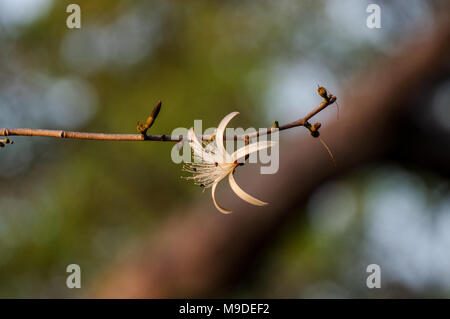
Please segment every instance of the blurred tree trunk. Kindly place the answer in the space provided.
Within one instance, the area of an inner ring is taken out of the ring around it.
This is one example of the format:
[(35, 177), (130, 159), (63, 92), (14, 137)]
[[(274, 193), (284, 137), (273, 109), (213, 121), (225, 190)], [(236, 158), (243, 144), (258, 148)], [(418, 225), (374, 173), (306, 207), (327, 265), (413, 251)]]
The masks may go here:
[[(320, 131), (332, 148), (339, 167), (334, 168), (328, 156), (318, 141), (310, 136), (306, 130), (300, 128), (295, 138), (281, 138), (279, 173), (272, 175), (259, 175), (256, 167), (246, 165), (238, 170), (236, 178), (250, 193), (272, 204), (266, 208), (254, 207), (245, 203), (229, 192), (218, 191), (219, 201), (234, 211), (232, 215), (222, 215), (214, 209), (208, 193), (199, 204), (189, 207), (181, 207), (163, 225), (149, 231), (149, 235), (141, 240), (140, 246), (127, 249), (103, 275), (91, 291), (92, 297), (148, 297), (152, 298), (179, 297), (205, 297), (212, 296), (251, 269), (253, 261), (282, 230), (282, 226), (293, 219), (293, 215), (323, 181), (339, 174), (343, 174), (355, 167), (386, 156), (399, 145), (406, 114), (415, 97), (428, 85), (449, 76), (450, 36), (450, 20), (447, 12), (443, 12), (436, 20), (435, 27), (429, 33), (416, 36), (414, 43), (405, 44), (396, 56), (374, 63), (373, 68), (358, 76), (339, 99), (342, 110), (339, 121), (326, 125)], [(440, 159), (440, 163), (450, 163), (449, 152)]]

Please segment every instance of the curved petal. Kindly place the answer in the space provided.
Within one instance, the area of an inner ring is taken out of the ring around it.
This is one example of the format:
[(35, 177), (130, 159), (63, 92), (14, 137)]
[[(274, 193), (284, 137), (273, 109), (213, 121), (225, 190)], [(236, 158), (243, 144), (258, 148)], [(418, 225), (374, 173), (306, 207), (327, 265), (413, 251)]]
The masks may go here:
[(212, 195), (213, 201), (215, 206), (221, 213), (226, 214), (232, 213), (232, 211), (224, 208), (218, 204), (216, 200), (215, 195), (216, 188), (218, 183), (216, 182), (215, 182), (212, 187)]
[(195, 133), (193, 128), (192, 128), (188, 131), (189, 143), (190, 145), (193, 150), (195, 155), (199, 158), (205, 161), (211, 161), (211, 155), (206, 152), (205, 151), (201, 143)]
[(216, 144), (218, 149), (223, 155), (225, 160), (227, 161), (229, 157), (229, 155), (226, 150), (224, 146), (223, 140), (223, 136), (225, 132), (226, 127), (231, 120), (233, 118), (239, 114), (241, 113), (237, 112), (232, 112), (223, 118), (218, 127), (216, 131), (216, 137), (215, 135)]
[(277, 142), (266, 141), (262, 141), (260, 142), (256, 142), (249, 145), (247, 145), (241, 148), (236, 151), (231, 155), (231, 159), (232, 161), (236, 161), (254, 152), (256, 152), (263, 149), (271, 147), (277, 144), (275, 143)]
[(254, 197), (248, 194), (239, 187), (234, 178), (233, 173), (229, 173), (229, 183), (232, 189), (240, 198), (249, 203), (258, 206), (264, 206), (268, 204), (268, 203), (261, 201)]

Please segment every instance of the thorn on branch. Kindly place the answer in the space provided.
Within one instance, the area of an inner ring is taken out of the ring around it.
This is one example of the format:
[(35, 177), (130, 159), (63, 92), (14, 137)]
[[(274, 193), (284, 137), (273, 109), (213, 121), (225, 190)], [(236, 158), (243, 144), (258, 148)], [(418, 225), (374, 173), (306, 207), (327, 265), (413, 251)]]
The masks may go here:
[(162, 103), (163, 102), (159, 101), (153, 110), (151, 114), (147, 119), (145, 123), (143, 125), (139, 120), (138, 123), (137, 128), (138, 132), (144, 136), (144, 138), (146, 138), (148, 129), (153, 125), (160, 111), (162, 104)]

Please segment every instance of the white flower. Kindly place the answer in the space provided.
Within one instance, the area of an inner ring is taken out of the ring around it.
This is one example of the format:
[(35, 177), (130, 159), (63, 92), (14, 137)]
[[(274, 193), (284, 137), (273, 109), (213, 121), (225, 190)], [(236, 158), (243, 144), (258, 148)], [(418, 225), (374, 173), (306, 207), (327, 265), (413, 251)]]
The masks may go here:
[(233, 175), (235, 168), (239, 165), (238, 161), (251, 153), (273, 146), (276, 142), (266, 141), (258, 142), (247, 145), (239, 149), (232, 154), (228, 153), (224, 146), (223, 136), (227, 125), (233, 117), (240, 113), (234, 112), (227, 115), (220, 123), (216, 131), (215, 141), (209, 143), (204, 146), (197, 137), (192, 127), (188, 132), (189, 142), (194, 154), (194, 162), (184, 165), (183, 169), (194, 176), (184, 178), (194, 180), (195, 184), (205, 188), (212, 187), (212, 196), (214, 204), (219, 211), (225, 214), (231, 213), (232, 211), (224, 208), (217, 203), (215, 196), (217, 184), (228, 175), (229, 183), (233, 191), (242, 199), (254, 205), (261, 206), (268, 205), (243, 191), (236, 182)]

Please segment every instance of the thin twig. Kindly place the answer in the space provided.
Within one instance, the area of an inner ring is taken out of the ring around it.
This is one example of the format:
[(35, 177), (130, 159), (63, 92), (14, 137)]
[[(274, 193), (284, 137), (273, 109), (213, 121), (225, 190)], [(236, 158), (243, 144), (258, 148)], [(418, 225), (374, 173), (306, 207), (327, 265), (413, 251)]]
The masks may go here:
[[(36, 136), (56, 138), (109, 141), (154, 141), (175, 142), (179, 142), (187, 138), (184, 136), (163, 135), (141, 134), (118, 134), (96, 133), (81, 132), (61, 130), (35, 129), (26, 128), (2, 128), (0, 131), (0, 136)], [(281, 131), (295, 127), (304, 126), (308, 123), (308, 120), (331, 104), (333, 104), (336, 100), (335, 96), (330, 95), (320, 104), (314, 110), (304, 117), (296, 121), (277, 127), (272, 127), (265, 129), (261, 129), (251, 134), (228, 136), (224, 136), (224, 139), (229, 140), (245, 140), (247, 136), (251, 138), (270, 134), (277, 130)], [(203, 135), (198, 137), (205, 141), (210, 141), (214, 140), (214, 135)]]

